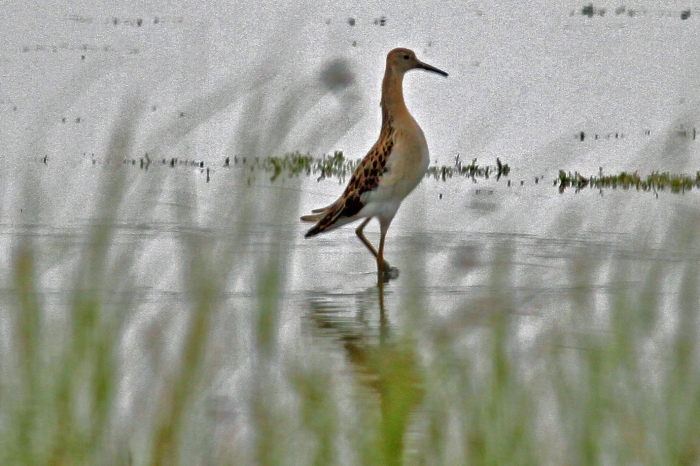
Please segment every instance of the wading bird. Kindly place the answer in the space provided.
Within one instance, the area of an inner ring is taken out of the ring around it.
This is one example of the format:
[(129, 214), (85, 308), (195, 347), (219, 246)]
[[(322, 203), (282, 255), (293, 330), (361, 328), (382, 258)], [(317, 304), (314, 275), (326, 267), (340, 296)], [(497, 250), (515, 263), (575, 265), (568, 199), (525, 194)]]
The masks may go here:
[[(404, 101), (402, 86), (404, 74), (411, 69), (422, 69), (447, 76), (446, 72), (418, 60), (413, 51), (405, 48), (396, 48), (388, 53), (381, 97), (382, 121), (381, 131), (377, 141), (355, 170), (344, 192), (338, 200), (326, 207), (313, 210), (312, 214), (300, 217), (302, 221), (317, 223), (305, 234), (307, 238), (336, 228), (361, 218), (365, 219), (356, 230), (356, 234), (376, 258), (379, 284), (397, 275), (398, 271), (385, 261), (383, 255), (387, 231), (402, 201), (420, 182), (425, 175), (429, 164), (429, 151), (423, 131), (408, 111)], [(377, 251), (362, 231), (374, 216), (380, 223), (380, 243)]]

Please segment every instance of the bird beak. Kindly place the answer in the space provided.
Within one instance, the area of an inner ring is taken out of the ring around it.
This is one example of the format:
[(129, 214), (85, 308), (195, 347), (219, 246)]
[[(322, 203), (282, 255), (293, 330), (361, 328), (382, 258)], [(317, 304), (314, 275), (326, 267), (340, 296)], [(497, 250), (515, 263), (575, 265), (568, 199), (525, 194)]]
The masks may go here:
[(417, 65), (418, 68), (424, 69), (428, 71), (434, 72), (443, 76), (447, 77), (448, 75), (449, 74), (441, 70), (426, 63), (422, 62), (419, 61)]

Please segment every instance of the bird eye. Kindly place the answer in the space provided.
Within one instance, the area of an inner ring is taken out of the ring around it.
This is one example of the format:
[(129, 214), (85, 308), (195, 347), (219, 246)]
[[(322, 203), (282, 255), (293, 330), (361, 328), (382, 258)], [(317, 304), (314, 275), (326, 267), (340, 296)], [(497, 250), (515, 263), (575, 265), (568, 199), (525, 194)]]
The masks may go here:
[(407, 55), (407, 54), (402, 57), (406, 60), (408, 60), (410, 58), (409, 55)]

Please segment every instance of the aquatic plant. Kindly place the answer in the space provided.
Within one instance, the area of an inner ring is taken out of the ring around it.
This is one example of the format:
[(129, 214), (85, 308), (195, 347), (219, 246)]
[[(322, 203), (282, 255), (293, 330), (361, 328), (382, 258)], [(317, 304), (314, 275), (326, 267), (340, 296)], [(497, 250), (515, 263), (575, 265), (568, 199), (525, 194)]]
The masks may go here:
[[(221, 165), (208, 164), (201, 160), (181, 159), (177, 158), (161, 159), (159, 165), (174, 168), (197, 168), (203, 173), (221, 173), (221, 169), (246, 169), (252, 177), (259, 172), (271, 174), (270, 181), (275, 181), (283, 177), (292, 178), (300, 176), (316, 176), (317, 181), (337, 178), (340, 184), (344, 183), (360, 163), (361, 159), (347, 159), (342, 151), (336, 151), (332, 154), (323, 154), (319, 156), (296, 151), (287, 153), (282, 156), (254, 156), (236, 155), (232, 157), (227, 157)], [(454, 177), (462, 177), (475, 179), (488, 179), (492, 176), (498, 180), (509, 175), (511, 168), (497, 157), (495, 165), (479, 165), (475, 157), (470, 164), (464, 164), (459, 155), (455, 155), (453, 165), (431, 165), (428, 169), (426, 176), (439, 180), (444, 181)], [(155, 167), (148, 154), (138, 159), (124, 159), (122, 163), (126, 166), (138, 167), (144, 170)], [(93, 155), (91, 160), (93, 165), (99, 164)]]
[(656, 193), (667, 190), (677, 194), (700, 188), (700, 170), (694, 176), (690, 175), (654, 172), (642, 177), (637, 171), (630, 173), (624, 171), (616, 175), (604, 175), (601, 167), (598, 176), (585, 177), (577, 172), (572, 173), (559, 170), (559, 176), (554, 182), (554, 186), (558, 187), (560, 193), (563, 193), (566, 189), (573, 188), (575, 192), (579, 192), (587, 187), (601, 191), (605, 189), (618, 189), (628, 190), (632, 189), (639, 191)]

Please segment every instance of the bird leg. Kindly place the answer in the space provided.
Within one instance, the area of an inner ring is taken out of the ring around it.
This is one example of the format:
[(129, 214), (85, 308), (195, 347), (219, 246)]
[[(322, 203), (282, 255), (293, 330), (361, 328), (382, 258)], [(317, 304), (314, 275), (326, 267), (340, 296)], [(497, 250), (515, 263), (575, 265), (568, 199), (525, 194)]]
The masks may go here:
[(389, 272), (391, 268), (388, 263), (384, 262), (383, 256), (384, 246), (386, 234), (386, 229), (382, 226), (380, 236), (380, 243), (378, 252), (377, 256), (378, 276), (378, 283), (381, 289), (381, 283), (389, 281)]
[[(369, 217), (361, 223), (359, 227), (355, 230), (358, 237), (369, 250), (375, 257), (379, 262), (378, 256), (378, 252), (371, 243), (364, 235), (363, 231), (364, 227), (368, 224), (372, 217)], [(391, 270), (392, 268), (389, 263), (382, 259), (383, 263), (382, 265), (384, 270)]]
[(384, 244), (389, 224), (385, 224), (380, 221), (381, 232), (379, 252), (377, 251), (368, 239), (364, 236), (363, 229), (368, 224), (371, 219), (371, 217), (363, 221), (356, 230), (356, 233), (359, 238), (376, 258), (378, 271), (378, 283), (381, 284), (390, 280), (398, 277), (400, 271), (396, 268), (391, 266), (383, 257)]

